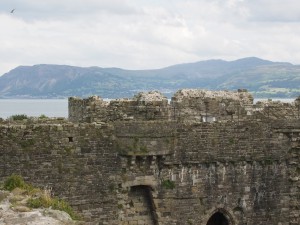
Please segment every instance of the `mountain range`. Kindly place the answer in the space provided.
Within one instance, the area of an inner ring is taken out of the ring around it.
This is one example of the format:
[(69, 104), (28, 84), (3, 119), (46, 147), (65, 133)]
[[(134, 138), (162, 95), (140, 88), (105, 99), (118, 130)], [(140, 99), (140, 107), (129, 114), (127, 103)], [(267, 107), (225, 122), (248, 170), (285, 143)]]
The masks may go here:
[(257, 98), (261, 97), (268, 98), (293, 98), (300, 95), (300, 66), (284, 62), (274, 62), (254, 57), (249, 57), (233, 61), (215, 60), (210, 60), (191, 63), (180, 64), (160, 69), (144, 70), (128, 70), (117, 68), (85, 67), (80, 67), (64, 65), (53, 65), (45, 64), (30, 66), (20, 66), (12, 70), (0, 77), (0, 98), (65, 98), (71, 96), (87, 97), (93, 95), (98, 95), (104, 98), (112, 98), (131, 97), (135, 94), (141, 91), (159, 90), (169, 97), (179, 89), (186, 88), (197, 88), (215, 90), (228, 90), (247, 89)]

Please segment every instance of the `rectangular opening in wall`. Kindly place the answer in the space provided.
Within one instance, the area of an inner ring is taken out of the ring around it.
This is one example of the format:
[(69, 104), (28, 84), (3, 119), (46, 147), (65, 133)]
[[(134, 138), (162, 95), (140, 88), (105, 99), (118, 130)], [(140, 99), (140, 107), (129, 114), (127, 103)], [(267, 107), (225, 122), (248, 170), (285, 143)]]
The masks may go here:
[(73, 137), (68, 137), (69, 142), (73, 142)]
[(157, 225), (157, 219), (155, 213), (155, 209), (154, 204), (151, 193), (151, 188), (148, 186), (140, 185), (138, 186), (133, 186), (130, 188), (130, 192), (128, 193), (128, 197), (126, 205), (126, 207), (124, 207), (125, 215), (128, 215), (123, 219), (127, 222), (125, 223), (130, 225), (137, 224), (137, 221), (143, 221), (142, 225)]

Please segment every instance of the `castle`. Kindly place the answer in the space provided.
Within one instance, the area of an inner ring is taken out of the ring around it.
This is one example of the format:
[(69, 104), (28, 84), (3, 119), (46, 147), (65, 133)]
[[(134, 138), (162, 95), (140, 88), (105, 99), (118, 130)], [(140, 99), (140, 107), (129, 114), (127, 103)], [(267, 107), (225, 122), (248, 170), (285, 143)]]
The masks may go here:
[(300, 166), (299, 162), (300, 142), (300, 97), (290, 104), (271, 100), (254, 103), (252, 95), (245, 90), (231, 91), (210, 91), (191, 89), (183, 89), (175, 93), (170, 102), (160, 92), (139, 93), (131, 99), (118, 99), (107, 102), (96, 96), (85, 99), (69, 97), (69, 119), (41, 119), (35, 118), (24, 121), (1, 121), (0, 126), (0, 181), (13, 173), (21, 174), (26, 180), (36, 185), (51, 186), (55, 194), (67, 200), (83, 217), (87, 224), (112, 225), (291, 225), (300, 224)]

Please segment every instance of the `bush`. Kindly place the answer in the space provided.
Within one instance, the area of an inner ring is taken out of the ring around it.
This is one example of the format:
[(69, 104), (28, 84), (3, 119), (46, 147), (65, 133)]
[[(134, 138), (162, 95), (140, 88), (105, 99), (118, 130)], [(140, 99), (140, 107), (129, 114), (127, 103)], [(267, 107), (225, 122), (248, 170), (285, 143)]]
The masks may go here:
[(14, 120), (21, 120), (28, 119), (28, 116), (24, 114), (15, 114), (17, 115), (12, 115), (10, 118)]
[(11, 191), (16, 188), (18, 188), (27, 189), (28, 187), (28, 186), (20, 175), (18, 175), (14, 174), (10, 176), (5, 180), (4, 187), (5, 190)]
[(45, 114), (41, 114), (39, 117), (39, 119), (44, 119), (48, 118)]
[(162, 186), (167, 189), (174, 189), (175, 187), (175, 182), (170, 180), (166, 180), (162, 181)]

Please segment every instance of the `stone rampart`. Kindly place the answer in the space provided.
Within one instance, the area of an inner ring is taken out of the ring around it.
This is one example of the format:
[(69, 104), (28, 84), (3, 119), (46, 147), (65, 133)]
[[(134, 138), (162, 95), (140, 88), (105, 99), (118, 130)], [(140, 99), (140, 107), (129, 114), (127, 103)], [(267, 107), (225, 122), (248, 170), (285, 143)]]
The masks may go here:
[(168, 120), (170, 108), (167, 98), (158, 92), (150, 92), (146, 94), (142, 93), (138, 94), (131, 99), (120, 99), (112, 100), (108, 102), (103, 101), (101, 98), (96, 96), (86, 99), (72, 98), (74, 97), (69, 98), (69, 117), (70, 121), (75, 122), (105, 122), (121, 120), (121, 121), (128, 120)]
[[(140, 224), (151, 225), (212, 225), (216, 224), (237, 225), (249, 225), (266, 224), (287, 225), (300, 223), (300, 188), (299, 156), (300, 142), (300, 125), (297, 102), (289, 104), (272, 102), (254, 104), (250, 94), (244, 91), (219, 93), (189, 90), (177, 92), (170, 104), (160, 93), (140, 94), (130, 100), (117, 100), (107, 103), (95, 96), (86, 100), (71, 98), (69, 104), (71, 122), (62, 120), (12, 121), (3, 121), (0, 126), (0, 181), (13, 173), (21, 174), (26, 180), (37, 185), (51, 187), (56, 194), (70, 202), (89, 224), (132, 225)], [(150, 105), (154, 110), (152, 116), (146, 117)]]
[(139, 93), (131, 99), (118, 99), (105, 102), (99, 97), (94, 96), (87, 99), (69, 98), (69, 120), (73, 122), (100, 122), (123, 121), (148, 121), (153, 120), (207, 122), (235, 120), (240, 120), (253, 118), (258, 119), (291, 119), (299, 117), (299, 106), (298, 101), (291, 103), (284, 103), (277, 101), (261, 101), (254, 104), (252, 95), (243, 89), (235, 92), (229, 91), (212, 91), (193, 89), (184, 89), (176, 92), (169, 103), (166, 97), (156, 91), (145, 93)]
[(111, 150), (112, 146), (112, 140), (113, 128), (107, 125), (85, 124), (76, 125), (69, 123), (45, 124), (12, 124), (0, 126), (0, 171), (1, 180), (6, 177), (14, 173), (22, 175), (26, 180), (32, 182), (34, 185), (52, 188), (55, 194), (67, 199), (84, 217), (87, 221), (92, 220), (101, 216), (101, 221), (111, 220), (117, 216), (116, 200), (111, 190), (114, 183), (114, 178), (120, 171), (120, 167), (117, 166), (120, 160), (116, 154)]

